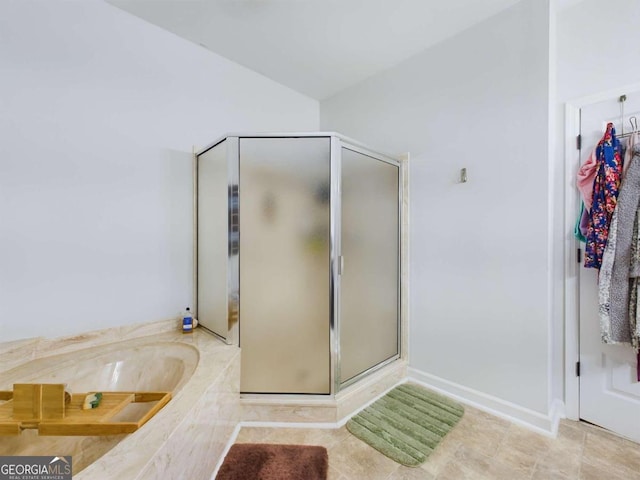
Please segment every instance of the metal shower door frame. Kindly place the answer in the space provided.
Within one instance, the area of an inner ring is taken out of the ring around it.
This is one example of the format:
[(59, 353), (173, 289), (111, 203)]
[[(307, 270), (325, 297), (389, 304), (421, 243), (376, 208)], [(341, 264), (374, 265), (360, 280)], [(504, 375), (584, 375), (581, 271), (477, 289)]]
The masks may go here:
[[(331, 321), (333, 374), (332, 393), (337, 393), (362, 379), (399, 359), (402, 353), (402, 288), (401, 284), (402, 272), (402, 240), (403, 236), (402, 209), (404, 194), (404, 188), (402, 162), (396, 158), (371, 150), (358, 142), (343, 136), (334, 134), (332, 138), (331, 156), (332, 206), (332, 231), (331, 246), (336, 245), (335, 254), (332, 247), (331, 257), (333, 308)], [(397, 168), (398, 191), (397, 204), (398, 211), (397, 252), (397, 315), (396, 320), (397, 334), (397, 341), (396, 354), (356, 375), (343, 382), (341, 377), (340, 326), (341, 317), (340, 308), (341, 295), (340, 284), (342, 261), (341, 235), (342, 231), (342, 186), (341, 182), (342, 164), (342, 152), (343, 148), (391, 165)]]
[[(235, 134), (225, 135), (194, 153), (194, 286), (194, 303), (197, 315), (198, 267), (197, 223), (198, 187), (198, 157), (221, 142), (226, 141), (226, 146), (229, 220), (228, 227), (228, 234), (239, 233), (239, 217), (241, 213), (239, 204), (240, 188), (240, 139), (244, 137), (285, 138), (316, 137), (330, 137), (330, 261), (329, 269), (330, 295), (329, 341), (330, 345), (330, 395), (333, 395), (402, 357), (402, 288), (401, 281), (403, 274), (402, 253), (403, 247), (403, 215), (402, 208), (404, 195), (403, 164), (399, 159), (371, 150), (358, 142), (333, 132), (299, 132), (301, 133)], [(398, 185), (397, 312), (397, 346), (395, 355), (371, 367), (342, 383), (340, 368), (340, 334), (341, 262), (342, 258), (341, 241), (342, 226), (341, 203), (342, 186), (341, 182), (342, 160), (342, 148), (366, 155), (374, 159), (397, 167)], [(228, 330), (226, 339), (211, 331), (229, 345), (240, 345), (240, 266), (239, 259), (241, 252), (234, 252), (229, 241), (227, 268), (227, 319)], [(233, 214), (233, 205), (239, 206), (239, 214)], [(313, 396), (326, 399), (324, 395), (305, 395), (306, 399)]]

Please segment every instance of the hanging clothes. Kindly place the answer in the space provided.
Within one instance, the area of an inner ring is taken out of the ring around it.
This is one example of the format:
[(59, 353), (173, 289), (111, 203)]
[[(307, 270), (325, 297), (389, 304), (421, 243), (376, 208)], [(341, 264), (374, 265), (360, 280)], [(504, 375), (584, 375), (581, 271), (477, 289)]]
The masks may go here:
[(617, 245), (618, 215), (618, 210), (616, 209), (613, 215), (609, 230), (608, 239), (602, 259), (602, 263), (598, 277), (599, 316), (600, 320), (601, 339), (603, 343), (609, 344), (630, 343), (630, 335), (625, 327), (625, 322), (628, 328), (628, 323), (618, 318), (612, 321), (611, 310), (612, 295), (617, 298), (618, 292), (612, 292), (612, 275)]
[[(638, 226), (637, 218), (640, 205), (640, 145), (636, 145), (627, 173), (622, 183), (610, 227), (608, 240), (603, 256), (599, 279), (599, 308), (602, 339), (604, 343), (623, 343), (637, 345), (638, 339), (634, 338), (637, 325), (636, 317), (637, 307), (631, 307), (630, 303), (637, 299), (637, 291), (632, 293), (630, 277), (639, 271), (636, 265), (638, 258), (637, 244), (638, 240), (637, 230)], [(630, 310), (634, 313), (632, 318)]]
[(637, 131), (633, 131), (628, 138), (627, 143), (627, 147), (624, 154), (623, 161), (623, 179), (629, 167), (631, 159), (634, 154), (634, 147), (638, 142), (639, 136)]
[(574, 235), (577, 240), (584, 243), (586, 242), (586, 236), (588, 225), (588, 218), (592, 203), (593, 185), (597, 171), (597, 164), (595, 156), (595, 148), (586, 160), (578, 170), (576, 185), (582, 196), (581, 208), (574, 229)]
[(584, 267), (589, 268), (595, 268), (600, 269), (602, 262), (602, 258), (607, 242), (611, 220), (616, 206), (622, 172), (622, 160), (620, 143), (617, 138), (613, 124), (609, 122), (603, 137), (596, 148), (597, 171), (593, 187), (592, 204), (589, 217), (589, 223), (586, 237), (585, 258)]
[(576, 221), (574, 228), (574, 237), (579, 241), (585, 243), (586, 241), (586, 234), (588, 226), (588, 211), (585, 206), (584, 202), (581, 202), (581, 206), (580, 213)]
[(576, 185), (581, 194), (583, 202), (587, 211), (591, 211), (592, 203), (593, 187), (598, 168), (598, 164), (596, 158), (596, 150), (594, 149), (590, 154), (586, 161), (581, 165), (578, 171)]
[[(607, 344), (624, 343), (624, 339), (620, 339), (614, 336), (610, 313), (611, 291), (611, 280), (617, 242), (618, 211), (614, 211), (608, 234), (608, 240), (603, 254), (601, 267), (598, 277), (598, 290), (599, 312), (601, 336), (602, 342)], [(616, 333), (620, 329), (616, 329)]]
[(630, 284), (629, 313), (629, 319), (631, 331), (631, 345), (635, 348), (637, 355), (637, 366), (636, 373), (637, 381), (640, 382), (640, 320), (639, 316), (640, 310), (640, 303), (639, 305), (640, 295), (639, 289), (640, 283), (640, 208), (636, 213), (631, 252), (631, 261), (629, 279)]
[[(629, 318), (631, 333), (631, 343), (637, 354), (637, 381), (640, 382), (640, 294), (639, 290), (640, 284), (640, 206), (636, 212), (631, 249), (631, 259), (629, 277)], [(623, 178), (627, 171), (631, 162), (631, 158), (640, 142), (640, 135), (637, 129), (637, 118), (634, 125), (632, 121), (632, 126), (634, 129), (628, 139), (627, 148), (624, 157), (623, 174)]]
[[(633, 230), (633, 235), (631, 247), (631, 258), (629, 276), (629, 286), (630, 290), (629, 299), (629, 319), (631, 331), (631, 345), (638, 351), (640, 351), (640, 319), (638, 316), (640, 313), (639, 303), (640, 297), (638, 289), (640, 285), (640, 207), (636, 212), (635, 220)], [(640, 364), (639, 366), (639, 376), (640, 374)]]

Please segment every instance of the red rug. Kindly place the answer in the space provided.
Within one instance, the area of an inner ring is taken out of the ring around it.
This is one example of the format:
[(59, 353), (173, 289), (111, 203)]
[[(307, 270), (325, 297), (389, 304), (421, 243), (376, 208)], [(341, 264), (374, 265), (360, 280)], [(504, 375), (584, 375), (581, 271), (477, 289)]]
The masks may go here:
[(215, 480), (326, 480), (328, 468), (328, 456), (326, 448), (317, 446), (266, 444), (234, 444), (223, 461)]

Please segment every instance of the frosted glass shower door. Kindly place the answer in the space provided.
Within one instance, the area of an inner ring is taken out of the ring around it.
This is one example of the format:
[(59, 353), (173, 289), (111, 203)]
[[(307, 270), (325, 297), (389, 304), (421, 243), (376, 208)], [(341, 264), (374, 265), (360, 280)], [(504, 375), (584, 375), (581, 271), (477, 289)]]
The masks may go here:
[(284, 138), (240, 138), (240, 313), (241, 393), (285, 393), (330, 394), (330, 260), (330, 137)]
[(340, 299), (340, 384), (389, 359), (398, 355), (399, 289), (399, 167), (346, 148), (342, 148), (341, 202), (341, 247), (344, 268), (341, 276)]
[(198, 257), (197, 294), (198, 301), (197, 316), (201, 325), (226, 339), (228, 334), (227, 307), (228, 217), (227, 141), (223, 141), (198, 156), (198, 226), (197, 235)]

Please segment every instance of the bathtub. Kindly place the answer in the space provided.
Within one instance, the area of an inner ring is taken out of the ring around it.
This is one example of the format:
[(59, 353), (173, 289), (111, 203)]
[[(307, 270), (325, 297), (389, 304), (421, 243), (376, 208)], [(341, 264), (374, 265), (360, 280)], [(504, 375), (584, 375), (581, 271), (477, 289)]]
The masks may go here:
[[(236, 347), (224, 345), (212, 336), (202, 332), (186, 335), (173, 332), (82, 349), (72, 352), (35, 359), (0, 374), (0, 390), (11, 390), (14, 383), (66, 383), (72, 393), (95, 391), (172, 391), (172, 400), (141, 428), (132, 434), (101, 436), (38, 436), (37, 430), (25, 430), (18, 436), (3, 436), (0, 442), (0, 455), (71, 455), (74, 478), (90, 477), (107, 478), (179, 478), (186, 473), (179, 464), (180, 451), (199, 435), (206, 441), (198, 446), (211, 459), (208, 473), (206, 464), (199, 467), (201, 471), (191, 471), (189, 478), (208, 478), (215, 465), (217, 450), (221, 454), (228, 439), (239, 421), (239, 413), (234, 415), (237, 399), (235, 362), (239, 364)], [(142, 403), (129, 405), (114, 420), (126, 421), (139, 418), (151, 405)], [(220, 408), (227, 408), (226, 417), (220, 420), (227, 428), (209, 429), (218, 423), (215, 415)]]

